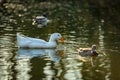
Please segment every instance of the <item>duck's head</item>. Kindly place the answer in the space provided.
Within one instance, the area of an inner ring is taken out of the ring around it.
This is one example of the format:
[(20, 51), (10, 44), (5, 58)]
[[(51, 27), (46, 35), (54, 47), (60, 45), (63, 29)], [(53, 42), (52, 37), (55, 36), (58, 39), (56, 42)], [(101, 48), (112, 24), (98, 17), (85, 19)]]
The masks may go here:
[(97, 49), (96, 45), (92, 45), (92, 49), (93, 51)]
[(98, 54), (96, 50), (97, 49), (96, 45), (92, 45), (92, 56), (97, 56)]
[(58, 41), (64, 43), (64, 39), (60, 33), (53, 33), (50, 38), (50, 41)]

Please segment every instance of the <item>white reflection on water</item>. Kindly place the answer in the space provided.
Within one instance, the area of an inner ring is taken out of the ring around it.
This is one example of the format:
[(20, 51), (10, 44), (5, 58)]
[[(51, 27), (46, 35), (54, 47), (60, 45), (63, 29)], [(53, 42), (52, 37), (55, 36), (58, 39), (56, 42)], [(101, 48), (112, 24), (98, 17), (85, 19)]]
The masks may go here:
[(65, 65), (65, 69), (66, 71), (64, 77), (66, 80), (81, 80), (82, 79), (82, 75), (81, 68), (83, 64), (82, 63), (78, 63), (76, 59), (71, 57), (72, 58), (68, 58), (65, 60), (63, 61), (66, 61)]
[(54, 70), (52, 70), (51, 66), (52, 66), (49, 62), (45, 64), (47, 65), (44, 67), (44, 73), (46, 76), (46, 80), (52, 80), (52, 79), (55, 74)]
[(30, 59), (24, 58), (26, 59), (23, 59), (17, 60), (17, 64), (16, 68), (17, 72), (18, 72), (16, 76), (17, 76), (17, 80), (29, 80), (30, 79), (30, 75), (28, 73), (31, 69), (30, 63)]
[[(110, 78), (111, 73), (110, 68), (111, 68), (110, 64), (111, 62), (109, 61), (111, 61), (109, 57), (106, 57), (109, 55), (105, 54), (108, 52), (105, 52), (105, 48), (104, 37), (104, 31), (102, 30), (102, 26), (101, 25), (97, 26), (99, 27), (98, 31), (99, 29), (99, 38), (98, 36), (99, 40), (99, 51), (104, 54), (99, 56), (101, 57), (99, 60), (99, 62), (101, 62), (98, 66), (103, 69), (101, 70), (96, 70), (96, 72), (102, 73), (102, 70), (106, 69), (104, 70), (107, 72), (104, 72), (105, 76), (105, 80), (109, 80)], [(102, 18), (101, 22), (103, 26), (104, 23), (104, 20)]]
[[(51, 49), (18, 49), (17, 64), (16, 69), (18, 72), (17, 76), (18, 80), (29, 80), (31, 76), (28, 74), (30, 72), (31, 68), (32, 67), (30, 63), (30, 59), (34, 57), (41, 57), (50, 56), (48, 57), (45, 58), (48, 59), (49, 57), (51, 58), (49, 59), (55, 62), (59, 62), (64, 53), (63, 54), (63, 50)], [(50, 70), (51, 66), (47, 66), (44, 68), (44, 72), (46, 75), (50, 75), (46, 77), (50, 79), (51, 76), (51, 79), (54, 74), (54, 72), (51, 68)], [(48, 62), (47, 65), (49, 65)]]
[(11, 36), (13, 36), (12, 33), (10, 37), (9, 34), (5, 34), (4, 36), (0, 36), (0, 80), (12, 80), (13, 78), (14, 71), (13, 73), (12, 69), (14, 68), (14, 62), (13, 64), (12, 60), (14, 57), (13, 53), (11, 45), (12, 46), (14, 46), (13, 42), (12, 44), (13, 41)]
[[(5, 50), (5, 53), (3, 49), (2, 51), (0, 51), (0, 53), (3, 53), (1, 54), (0, 55), (1, 59), (0, 57), (0, 80), (7, 80), (12, 79), (11, 73), (12, 75), (10, 68), (11, 70), (12, 63), (9, 61), (7, 61), (8, 57), (8, 54)], [(7, 55), (7, 56), (6, 57), (6, 55)]]
[(99, 24), (99, 38), (98, 36), (99, 40), (99, 44), (100, 48), (99, 47), (100, 51), (102, 51), (104, 50), (104, 34), (103, 36), (104, 32)]
[(56, 62), (60, 62), (59, 61), (64, 53), (63, 54), (63, 50), (51, 49), (19, 49), (18, 52), (18, 57), (16, 58), (20, 59), (27, 58), (40, 57), (48, 56), (51, 58), (49, 59)]
[(17, 57), (18, 59), (31, 58), (38, 56), (45, 56), (46, 54), (45, 50), (43, 49), (24, 49), (20, 48), (19, 50), (18, 48), (18, 56)]

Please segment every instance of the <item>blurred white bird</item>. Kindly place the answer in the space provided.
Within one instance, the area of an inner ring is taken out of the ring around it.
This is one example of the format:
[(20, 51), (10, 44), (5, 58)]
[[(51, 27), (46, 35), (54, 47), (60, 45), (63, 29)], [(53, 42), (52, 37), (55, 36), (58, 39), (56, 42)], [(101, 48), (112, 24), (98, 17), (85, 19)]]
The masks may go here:
[(59, 42), (64, 42), (64, 40), (60, 33), (55, 33), (51, 34), (50, 38), (48, 42), (42, 39), (33, 38), (20, 35), (21, 34), (17, 33), (17, 41), (18, 47), (27, 48), (56, 48), (57, 46), (57, 40), (61, 41)]

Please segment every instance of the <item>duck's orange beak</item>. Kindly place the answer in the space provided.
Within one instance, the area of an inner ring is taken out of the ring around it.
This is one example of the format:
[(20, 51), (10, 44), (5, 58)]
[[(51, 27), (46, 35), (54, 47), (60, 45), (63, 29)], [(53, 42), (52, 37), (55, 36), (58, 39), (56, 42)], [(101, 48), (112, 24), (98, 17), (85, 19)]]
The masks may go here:
[(64, 38), (62, 37), (63, 38), (59, 39), (61, 43), (64, 43)]

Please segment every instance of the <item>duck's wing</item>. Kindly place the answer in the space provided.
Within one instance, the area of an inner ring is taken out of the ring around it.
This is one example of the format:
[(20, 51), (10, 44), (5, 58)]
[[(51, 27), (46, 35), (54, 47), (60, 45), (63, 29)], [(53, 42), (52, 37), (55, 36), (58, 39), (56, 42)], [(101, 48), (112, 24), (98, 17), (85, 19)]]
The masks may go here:
[(36, 43), (34, 44), (46, 44), (46, 41), (41, 39), (39, 39), (28, 37), (21, 35), (17, 34), (17, 42), (19, 47), (28, 47), (28, 45)]
[(25, 38), (32, 42), (39, 43), (46, 43), (46, 41), (42, 39), (33, 38), (29, 37), (27, 37)]
[(87, 56), (91, 55), (91, 48), (80, 48), (78, 49), (79, 55), (83, 56)]
[(80, 48), (76, 50), (79, 52), (86, 52), (92, 50), (91, 48)]
[(89, 49), (84, 49), (82, 50), (78, 51), (80, 52), (88, 52), (92, 50)]
[(42, 39), (33, 38), (29, 37), (23, 35), (17, 34), (17, 39), (19, 40), (31, 42), (37, 42), (42, 43), (46, 43), (46, 41)]

